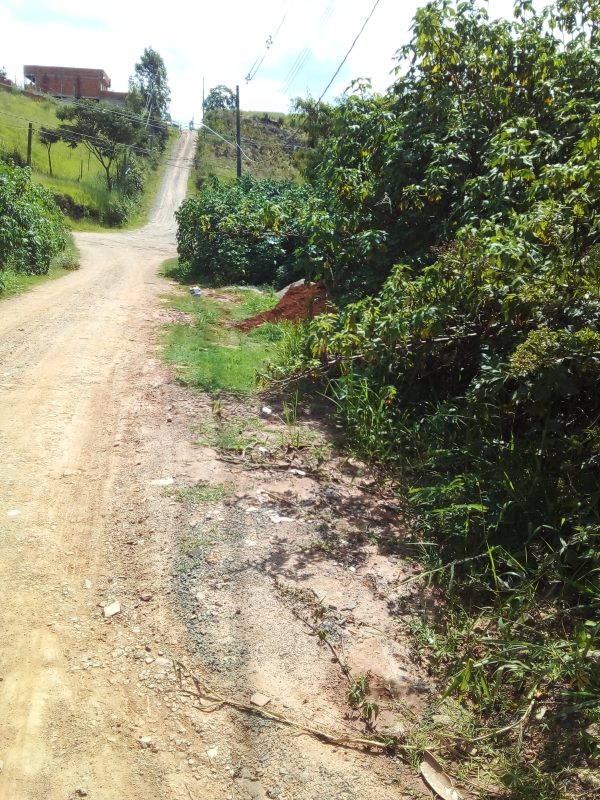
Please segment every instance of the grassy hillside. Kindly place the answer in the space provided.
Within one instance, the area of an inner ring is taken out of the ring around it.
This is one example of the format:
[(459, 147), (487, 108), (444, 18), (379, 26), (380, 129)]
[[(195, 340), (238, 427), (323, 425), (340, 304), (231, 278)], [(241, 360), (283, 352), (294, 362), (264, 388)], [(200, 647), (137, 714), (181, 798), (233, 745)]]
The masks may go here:
[[(242, 112), (242, 148), (247, 157), (242, 158), (242, 171), (258, 178), (285, 179), (301, 181), (298, 163), (299, 154), (304, 143), (303, 136), (292, 125), (292, 118), (288, 115), (272, 112)], [(206, 113), (205, 124), (228, 141), (223, 140), (206, 128), (202, 128), (199, 133), (195, 169), (190, 179), (191, 188), (197, 188), (209, 178), (215, 176), (224, 181), (234, 181), (236, 174), (235, 128), (235, 114), (232, 110)]]
[[(67, 196), (73, 203), (59, 202), (64, 211), (80, 218), (73, 221), (74, 227), (84, 229), (97, 227), (109, 217), (110, 209), (122, 204), (123, 198), (115, 191), (109, 192), (106, 187), (104, 172), (99, 164), (82, 144), (72, 149), (61, 141), (51, 147), (52, 173), (50, 177), (47, 148), (40, 143), (37, 132), (42, 128), (55, 128), (61, 125), (55, 113), (60, 103), (51, 99), (35, 100), (17, 91), (11, 92), (0, 91), (0, 157), (8, 158), (18, 165), (25, 165), (27, 153), (28, 123), (33, 122), (32, 160), (33, 180), (49, 189), (55, 195)], [(144, 196), (128, 212), (128, 225), (139, 224), (150, 205), (156, 189), (161, 172), (146, 167)], [(77, 211), (72, 204), (82, 207)]]
[(36, 101), (18, 92), (0, 92), (0, 153), (25, 162), (27, 153), (28, 123), (33, 122), (34, 132), (32, 147), (32, 164), (35, 181), (44, 185), (54, 193), (68, 194), (75, 202), (99, 207), (106, 201), (107, 191), (103, 185), (99, 164), (89, 157), (88, 151), (81, 144), (74, 149), (61, 142), (53, 145), (51, 152), (54, 177), (50, 177), (49, 172), (47, 149), (39, 141), (36, 131), (42, 127), (55, 128), (60, 124), (56, 116), (57, 101), (48, 100)]

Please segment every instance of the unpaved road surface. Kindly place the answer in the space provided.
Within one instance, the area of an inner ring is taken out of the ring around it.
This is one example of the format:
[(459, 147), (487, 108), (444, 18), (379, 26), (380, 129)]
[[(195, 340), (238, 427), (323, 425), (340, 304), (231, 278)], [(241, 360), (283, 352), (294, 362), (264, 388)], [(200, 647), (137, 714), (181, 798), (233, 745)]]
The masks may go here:
[[(423, 690), (386, 609), (406, 568), (396, 559), (384, 558), (362, 538), (361, 548), (311, 556), (310, 544), (325, 526), (345, 522), (348, 536), (366, 531), (362, 489), (353, 478), (329, 487), (319, 478), (271, 470), (245, 470), (225, 461), (209, 446), (194, 446), (197, 427), (211, 417), (210, 400), (184, 391), (158, 357), (158, 336), (169, 315), (160, 296), (173, 288), (156, 274), (161, 262), (175, 254), (173, 213), (183, 197), (194, 144), (192, 133), (180, 137), (149, 225), (137, 232), (76, 235), (82, 257), (80, 271), (0, 304), (0, 799), (5, 800), (154, 800), (176, 798), (386, 799), (423, 796), (412, 772), (395, 757), (329, 744), (244, 710), (213, 706), (181, 690), (172, 663), (179, 659), (215, 693), (249, 704), (255, 691), (269, 698), (268, 708), (302, 725), (360, 737), (364, 728), (345, 703), (347, 683), (331, 653), (305, 623), (318, 618), (306, 597), (317, 597), (334, 643), (345, 641), (344, 654), (356, 675), (374, 667), (381, 697), (402, 697), (385, 723), (392, 726), (402, 705), (409, 715), (420, 706)], [(169, 491), (200, 483), (228, 486), (229, 495), (207, 506), (183, 502)], [(379, 505), (381, 526), (389, 525), (389, 509)], [(120, 613), (106, 618), (104, 608), (118, 602)], [(184, 677), (183, 688), (195, 693), (196, 686)]]

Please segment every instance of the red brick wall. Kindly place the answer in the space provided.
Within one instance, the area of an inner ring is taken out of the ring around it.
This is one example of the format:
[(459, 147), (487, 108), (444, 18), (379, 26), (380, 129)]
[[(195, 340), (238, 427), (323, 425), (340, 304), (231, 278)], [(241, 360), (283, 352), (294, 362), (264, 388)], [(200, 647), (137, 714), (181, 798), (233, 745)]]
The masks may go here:
[(35, 89), (50, 94), (71, 97), (86, 97), (97, 98), (110, 87), (110, 81), (102, 70), (83, 69), (79, 70), (61, 67), (38, 68), (25, 66), (25, 75), (35, 77)]

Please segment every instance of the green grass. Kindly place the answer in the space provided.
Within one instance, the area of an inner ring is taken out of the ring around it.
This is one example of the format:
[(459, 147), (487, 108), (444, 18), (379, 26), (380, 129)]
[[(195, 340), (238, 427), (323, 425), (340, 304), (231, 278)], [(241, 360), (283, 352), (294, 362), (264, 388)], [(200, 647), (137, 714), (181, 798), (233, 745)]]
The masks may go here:
[[(60, 102), (51, 100), (36, 101), (18, 92), (0, 91), (0, 152), (10, 156), (15, 153), (25, 160), (27, 152), (28, 122), (33, 122), (34, 132), (32, 142), (32, 177), (35, 182), (44, 186), (54, 194), (66, 194), (78, 204), (88, 207), (94, 215), (98, 213), (112, 200), (121, 199), (117, 191), (109, 192), (106, 186), (104, 171), (82, 144), (72, 149), (61, 141), (51, 147), (53, 175), (49, 174), (47, 148), (40, 143), (36, 132), (40, 127), (55, 128), (61, 124), (55, 115)], [(157, 170), (147, 169), (144, 194), (123, 229), (131, 229), (141, 226), (146, 222), (166, 167), (168, 156), (179, 134), (173, 130), (165, 153)], [(76, 230), (104, 230), (107, 226), (92, 217), (79, 220), (70, 220), (72, 228)]]
[(0, 292), (0, 301), (14, 295), (19, 294), (34, 288), (41, 284), (67, 275), (79, 266), (79, 254), (72, 240), (65, 251), (54, 258), (51, 264), (49, 272), (44, 275), (34, 275), (8, 270), (0, 270), (0, 281), (2, 285)]
[(188, 503), (195, 505), (217, 503), (224, 499), (232, 494), (233, 489), (231, 485), (217, 484), (212, 486), (202, 485), (173, 488), (165, 491), (166, 495), (177, 498), (180, 502)]
[[(61, 124), (56, 116), (56, 111), (59, 106), (58, 101), (47, 100), (36, 101), (17, 92), (2, 92), (0, 94), (0, 151), (9, 154), (16, 152), (25, 160), (27, 152), (28, 123), (33, 122), (34, 132), (32, 143), (32, 167), (34, 180), (44, 185), (55, 193), (67, 193), (78, 202), (85, 202), (99, 208), (107, 192), (102, 180), (101, 167), (89, 154), (82, 144), (72, 149), (61, 141), (52, 146), (51, 155), (54, 176), (50, 178), (47, 150), (39, 141), (36, 130), (42, 127), (55, 128)], [(83, 170), (83, 178), (79, 180), (80, 170)]]
[[(246, 333), (230, 327), (228, 323), (249, 317), (273, 307), (277, 301), (277, 296), (270, 290), (258, 292), (247, 289), (225, 288), (219, 291), (235, 296), (237, 302), (226, 303), (207, 297), (194, 297), (180, 292), (166, 297), (170, 307), (193, 316), (193, 324), (176, 324), (167, 326), (163, 337), (165, 361), (176, 365), (180, 381), (184, 384), (217, 395), (222, 392), (244, 395), (248, 395), (257, 391), (257, 374), (275, 348), (276, 336), (266, 335), (259, 329)], [(176, 271), (176, 259), (163, 264), (162, 275), (169, 275)]]

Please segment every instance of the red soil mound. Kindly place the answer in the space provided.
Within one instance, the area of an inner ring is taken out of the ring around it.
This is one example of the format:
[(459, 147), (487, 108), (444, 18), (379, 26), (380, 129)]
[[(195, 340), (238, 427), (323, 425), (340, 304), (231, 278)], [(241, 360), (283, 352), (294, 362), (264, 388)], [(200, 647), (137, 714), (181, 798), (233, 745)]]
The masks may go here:
[(235, 327), (244, 330), (250, 330), (266, 322), (278, 322), (283, 320), (292, 321), (300, 321), (311, 318), (330, 310), (330, 306), (327, 300), (325, 288), (322, 282), (307, 284), (291, 287), (272, 310), (261, 313), (237, 323)]

